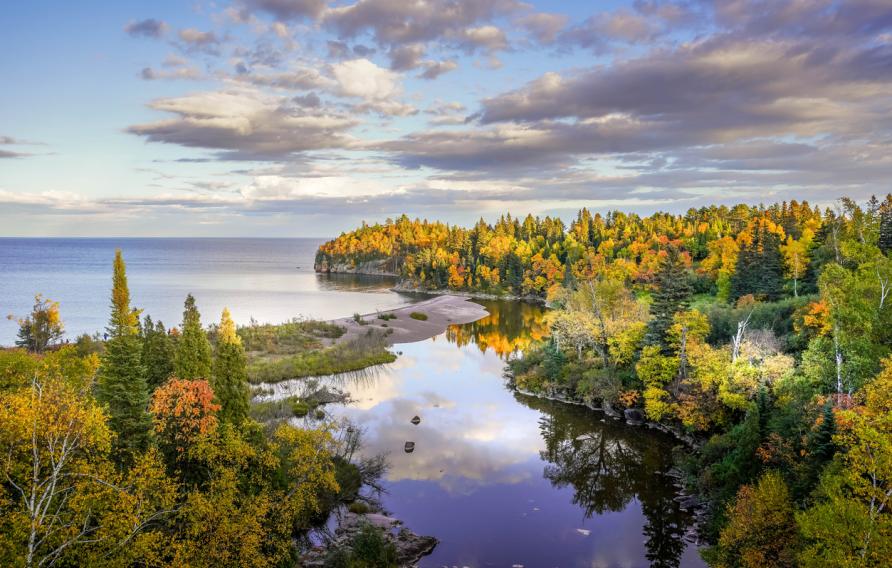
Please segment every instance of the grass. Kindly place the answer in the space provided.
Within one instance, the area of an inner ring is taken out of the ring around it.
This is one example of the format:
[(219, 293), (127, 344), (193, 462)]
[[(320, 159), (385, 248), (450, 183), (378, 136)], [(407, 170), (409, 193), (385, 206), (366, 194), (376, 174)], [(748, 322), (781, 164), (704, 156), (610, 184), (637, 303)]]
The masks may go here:
[(398, 319), (397, 318), (396, 314), (390, 313), (387, 313), (383, 314), (378, 314), (377, 319), (385, 321), (389, 321), (391, 320)]
[(420, 312), (411, 312), (409, 315), (410, 318), (420, 321), (427, 321), (428, 317), (426, 313)]
[(358, 370), (371, 366), (395, 361), (396, 355), (389, 351), (382, 336), (369, 334), (326, 348), (308, 350), (304, 352), (281, 356), (256, 355), (249, 358), (248, 375), (250, 383), (275, 382), (289, 379), (340, 373)]
[(286, 323), (277, 325), (267, 324), (254, 324), (239, 328), (238, 333), (248, 353), (256, 352), (267, 354), (293, 354), (323, 347), (323, 341), (340, 338), (346, 331), (342, 327), (331, 323), (312, 320), (293, 320)]

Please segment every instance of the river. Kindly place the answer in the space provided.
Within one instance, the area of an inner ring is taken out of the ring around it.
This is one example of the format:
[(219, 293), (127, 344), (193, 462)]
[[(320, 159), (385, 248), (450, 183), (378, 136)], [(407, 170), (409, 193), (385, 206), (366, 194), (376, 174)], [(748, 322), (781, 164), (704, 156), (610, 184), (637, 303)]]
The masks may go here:
[[(446, 333), (426, 341), (395, 346), (400, 355), (395, 363), (356, 374), (319, 379), (349, 392), (355, 403), (328, 407), (329, 418), (348, 420), (363, 430), (363, 452), (368, 455), (387, 454), (389, 465), (381, 498), (384, 508), (418, 534), (435, 536), (441, 541), (435, 552), (420, 563), (422, 567), (452, 566), (597, 567), (704, 567), (695, 547), (683, 538), (692, 526), (692, 516), (679, 508), (671, 478), (665, 475), (672, 466), (672, 449), (678, 442), (662, 433), (617, 422), (586, 408), (528, 397), (507, 389), (503, 375), (505, 358), (544, 333), (543, 309), (533, 304), (483, 301), (491, 316), (474, 323), (450, 328)], [(301, 392), (302, 380), (276, 384), (274, 399)], [(406, 441), (415, 442), (414, 452), (404, 452)], [(417, 426), (410, 421), (416, 415), (422, 419)]]

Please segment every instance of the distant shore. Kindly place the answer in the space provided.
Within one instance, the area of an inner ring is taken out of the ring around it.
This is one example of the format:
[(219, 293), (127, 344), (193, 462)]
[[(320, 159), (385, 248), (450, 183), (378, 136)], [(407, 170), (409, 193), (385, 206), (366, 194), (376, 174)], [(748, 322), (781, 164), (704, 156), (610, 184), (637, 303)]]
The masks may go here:
[[(359, 323), (353, 316), (334, 319), (331, 323), (344, 327), (347, 332), (337, 341), (347, 341), (367, 333), (371, 330), (382, 333), (390, 345), (422, 341), (444, 333), (450, 325), (471, 323), (489, 315), (488, 311), (482, 306), (471, 301), (469, 297), (454, 295), (439, 295), (428, 300), (391, 310), (386, 310), (361, 315)], [(424, 320), (411, 318), (412, 312), (427, 316)], [(395, 316), (391, 319), (380, 319), (380, 316), (390, 317)]]

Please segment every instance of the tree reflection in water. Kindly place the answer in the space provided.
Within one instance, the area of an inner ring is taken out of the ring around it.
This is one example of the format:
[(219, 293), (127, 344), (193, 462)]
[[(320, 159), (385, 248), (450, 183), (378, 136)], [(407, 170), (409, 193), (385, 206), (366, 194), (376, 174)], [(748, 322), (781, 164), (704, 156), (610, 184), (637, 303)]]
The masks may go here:
[(485, 307), (489, 315), (473, 323), (462, 325), (451, 325), (446, 332), (446, 340), (461, 347), (472, 344), (477, 346), (482, 353), (491, 348), (502, 360), (526, 348), (532, 343), (541, 339), (547, 334), (548, 329), (545, 320), (545, 308), (540, 304), (526, 302), (493, 300), (473, 300)]
[(684, 533), (693, 521), (692, 516), (681, 509), (675, 500), (676, 492), (669, 478), (662, 474), (672, 467), (672, 450), (674, 440), (659, 433), (608, 419), (604, 422), (599, 421), (595, 412), (587, 409), (516, 394), (515, 398), (521, 403), (542, 413), (540, 428), (546, 448), (540, 455), (546, 464), (543, 475), (557, 488), (572, 487), (573, 503), (581, 508), (586, 518), (610, 512), (622, 511), (636, 498), (647, 521), (642, 530), (645, 538), (646, 556), (653, 566), (665, 568), (678, 566), (685, 548)]

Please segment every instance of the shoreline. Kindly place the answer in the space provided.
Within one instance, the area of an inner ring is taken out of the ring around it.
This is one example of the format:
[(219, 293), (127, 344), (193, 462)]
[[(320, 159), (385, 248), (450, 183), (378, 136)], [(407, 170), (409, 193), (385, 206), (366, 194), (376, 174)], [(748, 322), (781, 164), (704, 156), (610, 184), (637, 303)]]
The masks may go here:
[[(489, 313), (484, 307), (471, 301), (470, 297), (449, 294), (439, 296), (410, 305), (361, 315), (359, 319), (365, 323), (360, 323), (352, 316), (329, 320), (330, 323), (343, 327), (346, 331), (336, 342), (349, 341), (372, 331), (381, 334), (389, 345), (423, 341), (444, 333), (449, 326), (471, 323), (486, 317)], [(414, 312), (422, 313), (428, 316), (426, 320), (413, 319), (410, 314)], [(392, 319), (383, 320), (378, 317), (385, 314), (396, 316)]]

